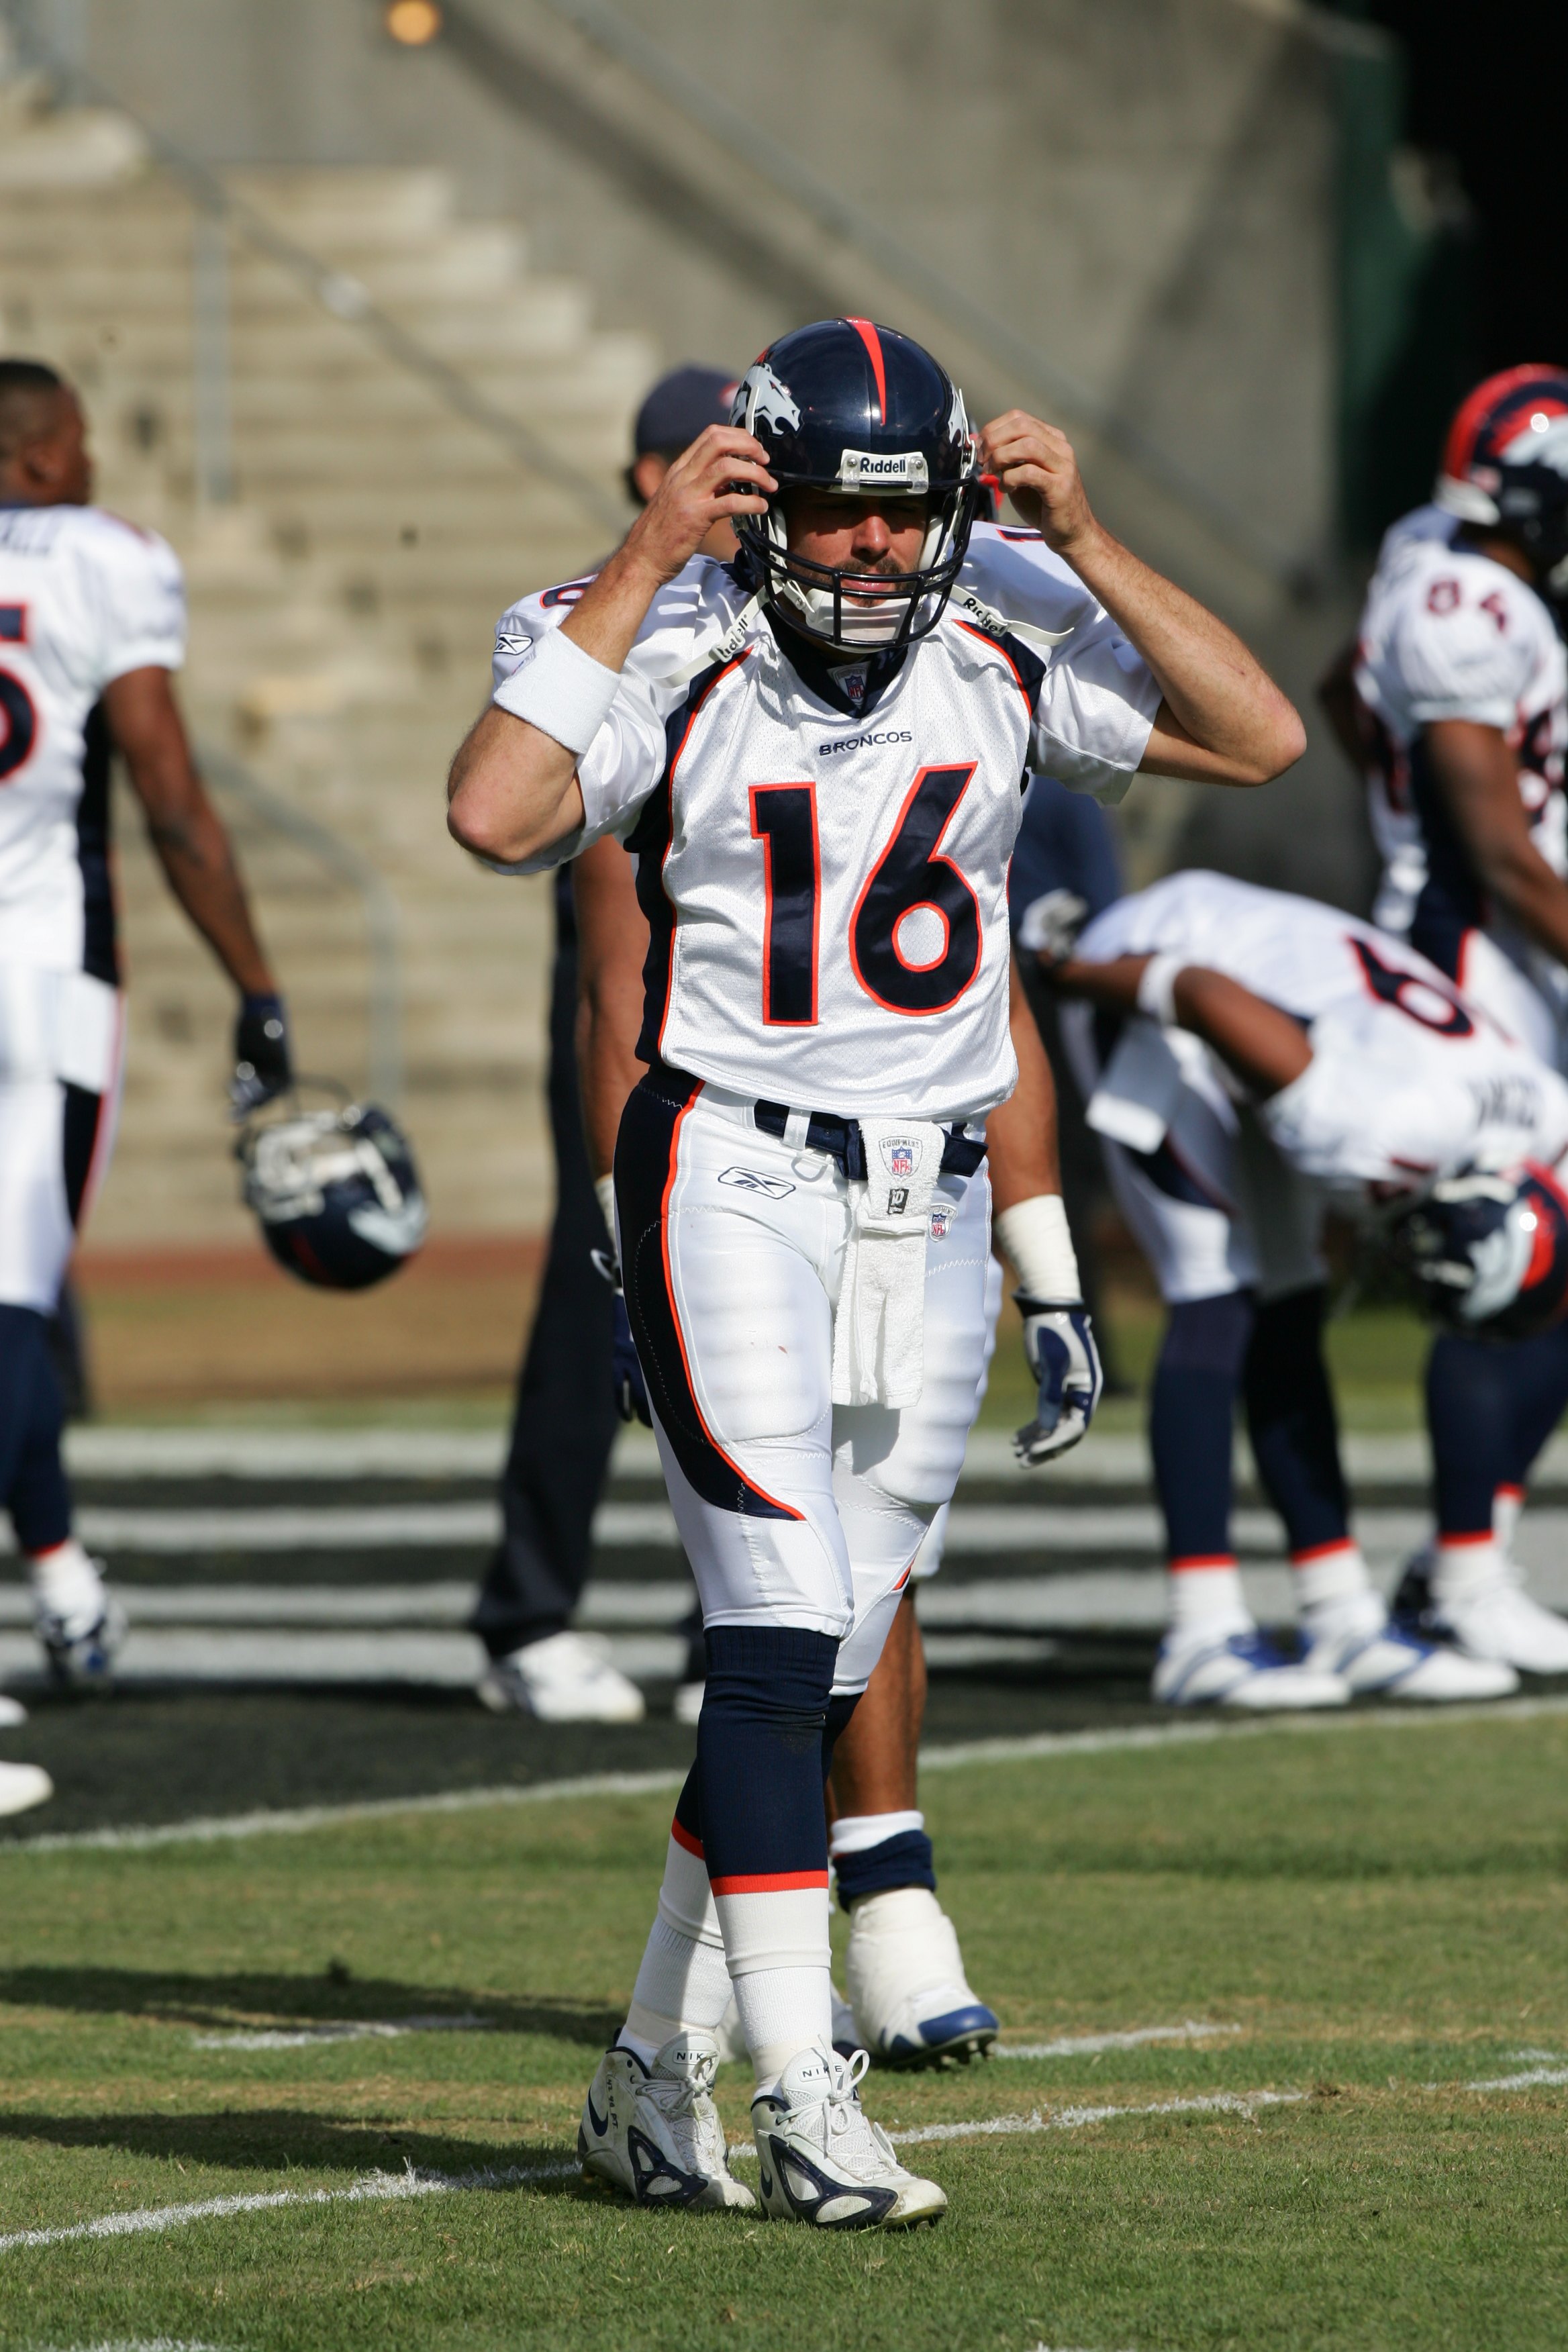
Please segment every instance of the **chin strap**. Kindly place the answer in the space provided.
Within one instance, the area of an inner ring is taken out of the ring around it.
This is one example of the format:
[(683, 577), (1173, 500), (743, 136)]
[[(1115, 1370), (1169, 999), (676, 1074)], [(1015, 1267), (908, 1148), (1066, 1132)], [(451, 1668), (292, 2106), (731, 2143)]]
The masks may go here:
[(654, 682), (660, 687), (674, 688), (687, 685), (708, 667), (731, 660), (742, 648), (765, 600), (761, 590), (752, 597), (724, 631), (703, 644), (693, 656), (672, 671), (658, 677)]
[(969, 590), (956, 585), (949, 596), (949, 608), (958, 608), (979, 630), (996, 637), (1011, 635), (1028, 645), (1048, 651), (1062, 644), (1074, 633), (1072, 629), (1054, 632), (1011, 619), (987, 605)]

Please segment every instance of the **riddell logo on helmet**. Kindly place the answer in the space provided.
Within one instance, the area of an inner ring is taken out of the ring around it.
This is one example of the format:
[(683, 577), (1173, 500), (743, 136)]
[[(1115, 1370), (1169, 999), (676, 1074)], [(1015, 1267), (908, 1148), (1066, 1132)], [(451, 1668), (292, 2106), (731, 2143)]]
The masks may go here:
[(895, 486), (921, 493), (929, 489), (930, 478), (927, 458), (922, 452), (874, 453), (846, 449), (841, 452), (838, 478), (839, 488), (847, 490), (875, 487)]

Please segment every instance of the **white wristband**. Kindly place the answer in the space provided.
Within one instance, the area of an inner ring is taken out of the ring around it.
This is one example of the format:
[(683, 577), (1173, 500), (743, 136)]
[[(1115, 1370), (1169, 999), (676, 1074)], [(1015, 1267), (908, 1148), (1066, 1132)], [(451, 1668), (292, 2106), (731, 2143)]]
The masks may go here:
[(614, 1179), (611, 1173), (595, 1180), (594, 1187), (605, 1226), (613, 1244), (616, 1240), (616, 1210)]
[(1137, 1008), (1166, 1029), (1179, 1025), (1174, 1002), (1174, 984), (1179, 975), (1186, 967), (1186, 959), (1173, 951), (1152, 955), (1140, 978), (1136, 996)]
[(586, 751), (608, 714), (621, 683), (620, 673), (599, 663), (558, 628), (539, 638), (534, 649), (493, 693), (493, 703), (531, 724), (578, 755)]
[(1043, 1302), (1079, 1303), (1082, 1296), (1079, 1269), (1061, 1197), (1048, 1194), (1037, 1195), (996, 1213), (994, 1221), (994, 1238), (1014, 1269), (1021, 1292)]

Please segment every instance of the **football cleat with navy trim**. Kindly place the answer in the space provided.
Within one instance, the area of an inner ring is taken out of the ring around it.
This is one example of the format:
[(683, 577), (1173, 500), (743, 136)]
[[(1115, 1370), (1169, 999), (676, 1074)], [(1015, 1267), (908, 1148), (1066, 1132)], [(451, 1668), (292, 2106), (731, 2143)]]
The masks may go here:
[[(931, 1891), (919, 1886), (897, 1888), (859, 1897), (853, 1905), (845, 1970), (857, 2039), (877, 2063), (898, 2068), (920, 2068), (983, 2055), (999, 2032), (999, 2020), (968, 1987), (955, 1928)], [(835, 2016), (835, 2045), (839, 2046), (839, 2020)]]
[(721, 2052), (713, 2035), (692, 2030), (672, 2038), (658, 2052), (651, 2070), (633, 2051), (614, 2045), (605, 2052), (586, 2095), (578, 2137), (578, 2152), (585, 2181), (622, 2192), (638, 2205), (693, 2210), (754, 2209), (756, 2199), (730, 2172), (723, 2129), (710, 2095)]
[(763, 2211), (769, 2219), (803, 2221), (816, 2228), (837, 2231), (907, 2229), (938, 2221), (946, 2209), (946, 2196), (938, 2185), (910, 2173), (900, 2164), (886, 2133), (863, 2114), (858, 2089), (870, 2061), (863, 2050), (847, 2062), (835, 2052), (808, 2047), (790, 2062), (774, 2090), (759, 2095), (751, 2107)]
[(1351, 1687), (1342, 1676), (1286, 1657), (1253, 1626), (1226, 1630), (1222, 1626), (1166, 1633), (1154, 1670), (1151, 1694), (1157, 1702), (1174, 1706), (1221, 1706), (1258, 1712), (1322, 1708), (1348, 1704)]
[(1342, 1676), (1355, 1696), (1373, 1696), (1414, 1703), (1438, 1704), (1501, 1698), (1518, 1689), (1518, 1675), (1505, 1662), (1464, 1654), (1455, 1648), (1436, 1643), (1391, 1620), (1379, 1596), (1367, 1592), (1314, 1616), (1305, 1627), (1304, 1664)]

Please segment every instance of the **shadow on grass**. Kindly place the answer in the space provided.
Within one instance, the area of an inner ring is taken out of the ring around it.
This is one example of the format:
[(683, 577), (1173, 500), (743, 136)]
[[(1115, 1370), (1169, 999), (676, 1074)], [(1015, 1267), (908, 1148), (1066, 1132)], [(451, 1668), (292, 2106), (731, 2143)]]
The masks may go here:
[(41, 2142), (65, 2150), (98, 2148), (216, 2169), (333, 2172), (349, 2180), (374, 2172), (399, 2174), (406, 2168), (457, 2176), (539, 2168), (538, 2181), (524, 2179), (515, 2186), (557, 2195), (576, 2189), (576, 2176), (562, 2176), (574, 2151), (564, 2143), (475, 2140), (408, 2128), (386, 2128), (318, 2113), (261, 2110), (195, 2116), (141, 2113), (94, 2116), (0, 2113), (0, 2142)]
[(622, 2012), (585, 2001), (471, 1990), (359, 1977), (334, 1970), (317, 1976), (267, 1974), (196, 1974), (130, 1969), (32, 1966), (0, 1971), (0, 2002), (81, 2013), (142, 2017), (207, 2031), (268, 2029), (343, 2022), (394, 2022), (411, 2018), (479, 2018), (497, 2032), (538, 2035), (596, 2049), (604, 2047), (621, 2023)]

